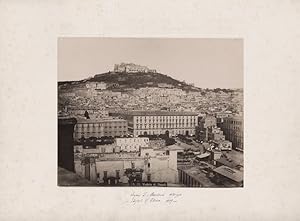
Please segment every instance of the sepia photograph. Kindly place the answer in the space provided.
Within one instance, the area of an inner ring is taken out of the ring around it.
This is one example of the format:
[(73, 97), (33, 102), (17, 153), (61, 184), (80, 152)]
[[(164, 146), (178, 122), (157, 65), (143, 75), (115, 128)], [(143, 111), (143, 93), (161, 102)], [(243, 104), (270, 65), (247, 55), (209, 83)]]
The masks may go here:
[(88, 186), (155, 187), (234, 188), (244, 186), (244, 111), (243, 88), (243, 39), (163, 38), (89, 38), (69, 37), (67, 38), (58, 38), (58, 80), (57, 87), (58, 107), (57, 111), (58, 123), (58, 186)]

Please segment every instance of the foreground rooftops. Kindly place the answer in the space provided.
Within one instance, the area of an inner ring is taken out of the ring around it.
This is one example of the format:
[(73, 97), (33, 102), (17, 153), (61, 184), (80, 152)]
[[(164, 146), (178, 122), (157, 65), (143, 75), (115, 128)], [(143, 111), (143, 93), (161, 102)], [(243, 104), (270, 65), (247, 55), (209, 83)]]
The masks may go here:
[(226, 166), (221, 166), (219, 167), (215, 169), (214, 168), (214, 173), (215, 172), (234, 181), (237, 182), (242, 182), (243, 180), (243, 174), (242, 172), (231, 168)]
[(198, 114), (193, 112), (183, 112), (161, 111), (130, 111), (126, 112), (120, 112), (120, 114), (122, 114), (134, 116), (198, 116)]

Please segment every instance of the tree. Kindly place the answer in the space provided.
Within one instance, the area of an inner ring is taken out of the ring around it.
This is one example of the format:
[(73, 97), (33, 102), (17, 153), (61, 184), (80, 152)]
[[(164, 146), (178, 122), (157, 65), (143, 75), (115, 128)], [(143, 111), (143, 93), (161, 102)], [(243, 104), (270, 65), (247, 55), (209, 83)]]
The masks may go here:
[(168, 138), (164, 141), (166, 141), (166, 146), (172, 145), (176, 143), (175, 139), (171, 138)]
[(85, 119), (90, 119), (88, 111), (85, 111), (84, 116), (87, 118)]

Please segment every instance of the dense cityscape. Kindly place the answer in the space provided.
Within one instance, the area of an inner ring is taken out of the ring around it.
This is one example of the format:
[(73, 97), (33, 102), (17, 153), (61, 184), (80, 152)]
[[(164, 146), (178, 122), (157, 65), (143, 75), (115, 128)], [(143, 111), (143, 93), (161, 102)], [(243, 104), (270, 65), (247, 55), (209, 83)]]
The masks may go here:
[[(164, 186), (187, 187), (243, 187), (243, 89), (203, 89), (160, 73), (155, 69), (131, 63), (116, 64), (108, 73), (99, 74), (80, 81), (58, 82), (58, 109), (59, 147), (58, 151), (59, 174), (58, 185), (133, 186)], [(75, 179), (71, 180), (63, 179), (63, 175), (73, 171)]]

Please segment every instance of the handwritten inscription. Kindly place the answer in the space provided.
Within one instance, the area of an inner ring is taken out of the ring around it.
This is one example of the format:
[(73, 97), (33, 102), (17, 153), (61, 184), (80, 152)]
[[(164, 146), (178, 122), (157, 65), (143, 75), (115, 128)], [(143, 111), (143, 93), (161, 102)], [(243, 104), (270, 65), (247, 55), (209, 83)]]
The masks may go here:
[(157, 204), (161, 203), (168, 204), (174, 204), (178, 202), (182, 197), (182, 194), (180, 193), (166, 193), (148, 192), (145, 192), (141, 193), (131, 193), (127, 202), (128, 203), (133, 205), (138, 204)]

